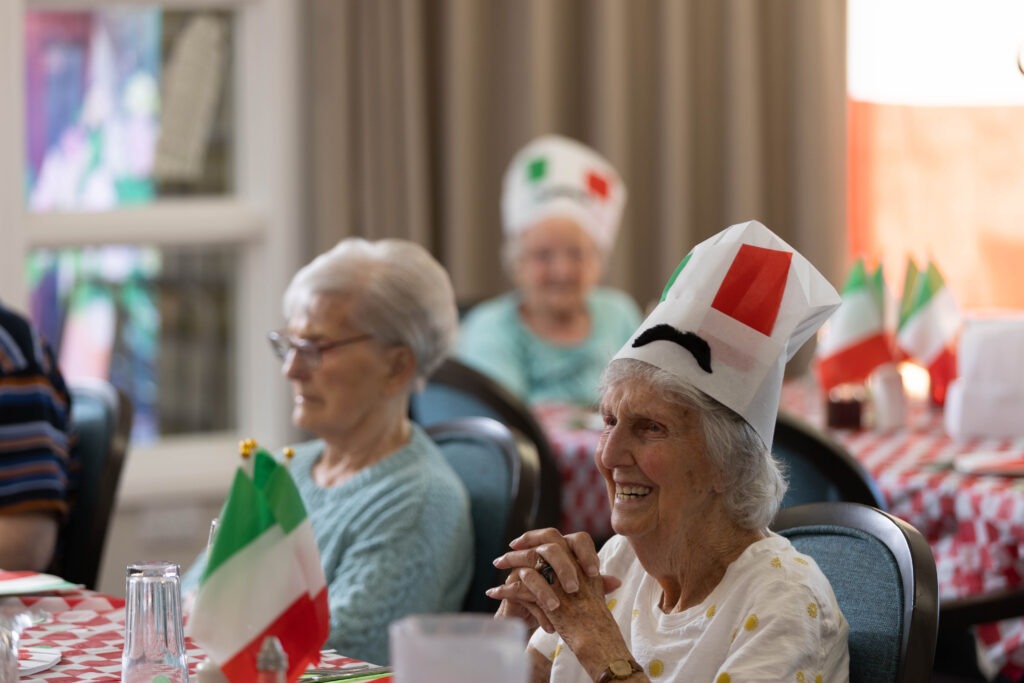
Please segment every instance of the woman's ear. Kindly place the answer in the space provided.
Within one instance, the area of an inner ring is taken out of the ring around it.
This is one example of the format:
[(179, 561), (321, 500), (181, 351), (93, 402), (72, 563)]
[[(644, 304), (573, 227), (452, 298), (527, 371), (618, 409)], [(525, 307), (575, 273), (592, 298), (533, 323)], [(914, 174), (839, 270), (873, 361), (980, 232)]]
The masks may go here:
[(416, 373), (416, 361), (414, 353), (408, 346), (396, 345), (387, 350), (390, 364), (388, 378), (389, 389), (396, 391), (405, 391), (411, 385)]

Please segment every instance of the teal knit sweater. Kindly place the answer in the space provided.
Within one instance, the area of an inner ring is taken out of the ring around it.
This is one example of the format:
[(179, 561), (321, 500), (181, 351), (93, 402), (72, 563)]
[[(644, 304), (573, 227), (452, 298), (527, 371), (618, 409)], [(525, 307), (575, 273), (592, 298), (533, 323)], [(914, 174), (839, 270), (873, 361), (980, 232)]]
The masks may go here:
[(591, 317), (591, 331), (587, 338), (578, 344), (568, 345), (554, 344), (538, 337), (524, 325), (519, 315), (520, 296), (518, 292), (511, 292), (479, 304), (467, 314), (461, 325), (457, 354), (461, 360), (493, 378), (529, 405), (547, 402), (569, 403), (590, 406), (597, 402), (599, 379), (604, 368), (621, 346), (628, 341), (641, 322), (641, 312), (633, 300), (624, 292), (605, 287), (593, 290), (588, 296), (587, 304)]
[(335, 648), (341, 654), (376, 663), (388, 663), (388, 627), (391, 622), (412, 613), (459, 611), (473, 571), (472, 527), (468, 496), (461, 482), (429, 437), (415, 423), (409, 444), (336, 487), (323, 488), (314, 483), (311, 470), (323, 450), (323, 442), (313, 441), (297, 446), (291, 470), (313, 526), (327, 582), (332, 630), (326, 646)]

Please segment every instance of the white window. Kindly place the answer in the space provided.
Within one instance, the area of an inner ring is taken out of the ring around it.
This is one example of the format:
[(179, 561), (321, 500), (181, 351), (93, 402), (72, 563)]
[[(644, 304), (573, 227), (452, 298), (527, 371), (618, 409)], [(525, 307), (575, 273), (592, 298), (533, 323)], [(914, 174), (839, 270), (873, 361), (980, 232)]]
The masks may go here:
[(251, 437), (275, 449), (290, 437), (287, 392), (266, 342), (266, 332), (281, 325), (280, 295), (298, 264), (301, 213), (300, 3), (289, 0), (166, 0), (154, 3), (120, 0), (5, 0), (0, 5), (0, 84), (9, 102), (0, 111), (0, 297), (10, 306), (35, 313), (55, 336), (65, 373), (105, 374), (133, 395), (137, 410), (135, 438), (125, 476), (125, 494), (147, 496), (219, 488), (235, 464), (238, 437)]

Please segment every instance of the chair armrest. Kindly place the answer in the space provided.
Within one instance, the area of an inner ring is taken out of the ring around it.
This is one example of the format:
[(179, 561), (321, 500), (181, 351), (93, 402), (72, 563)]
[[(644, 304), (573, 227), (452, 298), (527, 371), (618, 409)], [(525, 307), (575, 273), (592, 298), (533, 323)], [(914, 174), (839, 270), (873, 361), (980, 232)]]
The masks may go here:
[(986, 593), (981, 595), (940, 602), (939, 617), (939, 625), (941, 630), (961, 628), (998, 621), (1005, 619), (1024, 616), (1024, 586), (1016, 588)]

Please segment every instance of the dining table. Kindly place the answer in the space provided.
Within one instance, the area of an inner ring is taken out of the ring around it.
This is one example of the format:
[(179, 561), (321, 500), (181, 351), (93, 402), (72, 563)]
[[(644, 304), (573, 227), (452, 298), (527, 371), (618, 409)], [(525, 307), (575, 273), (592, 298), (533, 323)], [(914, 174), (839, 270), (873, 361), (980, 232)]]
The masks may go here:
[[(59, 651), (59, 658), (55, 665), (38, 672), (20, 676), (19, 681), (58, 683), (118, 683), (121, 679), (121, 660), (124, 643), (125, 600), (121, 598), (82, 588), (71, 590), (4, 597), (0, 603), (6, 610), (23, 608), (39, 618), (23, 630), (19, 644), (19, 656), (24, 658), (47, 651)], [(331, 651), (323, 651), (320, 656), (319, 667), (341, 670), (346, 667), (354, 671), (363, 662)], [(196, 680), (196, 669), (206, 658), (201, 648), (189, 638), (185, 638), (191, 680)], [(393, 680), (389, 674), (372, 678), (381, 683)]]
[[(1024, 438), (984, 437), (954, 439), (944, 429), (942, 409), (926, 399), (907, 398), (906, 422), (888, 429), (832, 429), (826, 423), (826, 403), (812, 373), (784, 381), (780, 408), (823, 430), (852, 454), (875, 479), (890, 512), (913, 525), (927, 538), (935, 559), (941, 601), (1018, 587), (1024, 582), (1024, 477), (1021, 472), (1001, 474), (969, 466), (992, 455), (1024, 461)], [(547, 435), (558, 462), (562, 484), (562, 532), (584, 530), (600, 541), (611, 536), (607, 488), (593, 460), (600, 436), (600, 424), (594, 415), (579, 407), (559, 404), (536, 405), (533, 412)], [(1011, 619), (974, 628), (983, 670), (1024, 670), (1024, 619)]]

